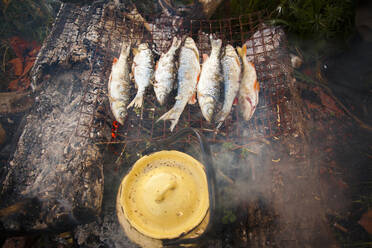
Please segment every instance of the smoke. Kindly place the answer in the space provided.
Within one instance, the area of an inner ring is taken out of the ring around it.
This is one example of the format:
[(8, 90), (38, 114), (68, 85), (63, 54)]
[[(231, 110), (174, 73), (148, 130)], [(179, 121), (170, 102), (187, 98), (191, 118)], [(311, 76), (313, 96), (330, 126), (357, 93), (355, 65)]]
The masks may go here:
[[(323, 206), (324, 200), (320, 189), (318, 172), (311, 169), (311, 164), (304, 159), (295, 159), (294, 157), (300, 155), (301, 149), (293, 150), (285, 143), (289, 140), (282, 139), (280, 143), (273, 140), (266, 140), (266, 142), (253, 142), (243, 148), (250, 152), (239, 149), (233, 151), (226, 149), (221, 145), (213, 145), (214, 156), (214, 165), (217, 171), (219, 199), (219, 208), (222, 214), (221, 219), (217, 221), (223, 224), (233, 224), (238, 230), (235, 239), (244, 242), (234, 245), (255, 247), (263, 243), (270, 242), (277, 245), (286, 245), (293, 244), (297, 245), (312, 244), (324, 245), (331, 243), (333, 238), (328, 236), (329, 231), (325, 219), (327, 209)], [(296, 144), (300, 146), (301, 142)], [(292, 157), (288, 154), (292, 153)]]

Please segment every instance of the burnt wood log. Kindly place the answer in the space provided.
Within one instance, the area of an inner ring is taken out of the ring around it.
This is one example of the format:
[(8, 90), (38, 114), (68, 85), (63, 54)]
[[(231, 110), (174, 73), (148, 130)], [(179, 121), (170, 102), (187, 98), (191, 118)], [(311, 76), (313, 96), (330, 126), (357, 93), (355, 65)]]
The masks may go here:
[[(13, 155), (9, 162), (5, 178), (0, 186), (0, 228), (2, 235), (32, 233), (42, 231), (64, 231), (76, 225), (92, 221), (100, 214), (103, 194), (103, 175), (102, 152), (95, 142), (97, 138), (110, 137), (109, 133), (102, 133), (102, 130), (110, 132), (110, 128), (96, 130), (92, 127), (93, 117), (97, 110), (94, 106), (98, 98), (107, 100), (107, 97), (97, 96), (106, 85), (111, 65), (107, 63), (107, 56), (113, 57), (118, 55), (123, 35), (124, 24), (122, 10), (133, 6), (126, 1), (82, 1), (86, 4), (63, 3), (56, 19), (52, 30), (42, 47), (31, 72), (35, 103), (22, 121), (20, 136)], [(161, 9), (155, 0), (153, 3)]]
[[(70, 228), (74, 225), (91, 221), (100, 213), (103, 193), (103, 168), (101, 160), (102, 154), (100, 150), (94, 143), (96, 135), (93, 129), (87, 137), (76, 135), (77, 124), (88, 118), (80, 115), (82, 101), (94, 101), (94, 89), (88, 89), (87, 80), (92, 78), (102, 83), (106, 80), (103, 74), (102, 53), (99, 49), (106, 49), (101, 45), (109, 36), (116, 36), (112, 26), (103, 26), (110, 23), (105, 20), (104, 12), (105, 6), (101, 4), (80, 7), (70, 4), (62, 4), (51, 33), (44, 43), (35, 63), (32, 73), (34, 81), (35, 102), (28, 115), (24, 118), (20, 137), (13, 156), (9, 163), (6, 177), (0, 186), (0, 229), (3, 235), (21, 234), (42, 231), (62, 231)], [(84, 94), (87, 90), (91, 93)]]

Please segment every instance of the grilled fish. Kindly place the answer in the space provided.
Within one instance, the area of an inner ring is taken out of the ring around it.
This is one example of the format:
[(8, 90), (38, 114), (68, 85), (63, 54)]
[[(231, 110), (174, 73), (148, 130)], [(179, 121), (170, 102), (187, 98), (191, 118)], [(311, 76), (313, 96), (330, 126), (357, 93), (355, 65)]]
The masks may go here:
[(177, 51), (181, 44), (181, 40), (174, 37), (172, 44), (170, 48), (167, 53), (161, 55), (156, 67), (155, 74), (155, 78), (154, 89), (157, 100), (162, 105), (164, 104), (169, 94), (173, 88), (176, 74), (175, 63), (175, 55)]
[(239, 85), (241, 69), (241, 65), (237, 54), (233, 46), (227, 45), (221, 62), (222, 66), (223, 75), (224, 83), (224, 101), (223, 106), (220, 112), (216, 116), (216, 123), (218, 123), (217, 128), (219, 128), (230, 112), (235, 98), (239, 90)]
[(197, 85), (197, 91), (198, 101), (203, 115), (205, 119), (209, 122), (211, 121), (214, 111), (216, 103), (219, 98), (221, 78), (220, 62), (219, 57), (222, 44), (222, 39), (214, 39), (210, 35), (211, 47), (212, 47), (210, 57), (203, 53), (203, 58), (204, 62), (202, 68), (200, 79)]
[(135, 97), (132, 101), (128, 106), (128, 108), (133, 106), (138, 108), (142, 107), (144, 94), (147, 87), (149, 86), (153, 76), (153, 56), (151, 51), (149, 48), (147, 43), (140, 44), (133, 60), (132, 68), (132, 72), (134, 76), (135, 84), (137, 89), (137, 93)]
[(187, 37), (184, 45), (181, 49), (179, 60), (178, 79), (178, 87), (177, 91), (176, 102), (172, 109), (159, 118), (158, 121), (163, 120), (171, 120), (171, 124), (170, 129), (172, 132), (176, 125), (184, 109), (188, 102), (192, 103), (193, 98), (200, 73), (199, 54), (198, 50), (194, 41), (191, 37)]
[(242, 60), (243, 66), (242, 80), (241, 81), (239, 90), (238, 99), (241, 115), (242, 113), (243, 119), (247, 121), (251, 118), (254, 113), (258, 103), (259, 99), (259, 84), (257, 80), (257, 76), (254, 64), (248, 61), (247, 56), (247, 47), (245, 44), (242, 48), (238, 47), (237, 50)]
[(108, 85), (108, 93), (111, 110), (115, 118), (122, 126), (127, 115), (127, 106), (129, 101), (130, 95), (130, 86), (129, 67), (127, 59), (129, 58), (131, 44), (124, 41), (122, 45), (121, 52), (119, 58), (120, 59), (114, 58), (111, 72)]

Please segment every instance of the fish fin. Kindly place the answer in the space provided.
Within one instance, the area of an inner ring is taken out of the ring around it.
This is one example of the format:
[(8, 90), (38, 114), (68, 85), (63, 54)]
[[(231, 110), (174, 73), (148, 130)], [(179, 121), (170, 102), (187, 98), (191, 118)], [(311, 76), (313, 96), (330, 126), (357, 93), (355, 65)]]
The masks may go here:
[(259, 82), (256, 80), (255, 79), (254, 88), (258, 93), (260, 89), (260, 87)]
[(238, 46), (236, 49), (239, 56), (242, 57), (243, 56), (242, 53), (242, 48)]
[(255, 65), (251, 62), (247, 62), (252, 66), (255, 70)]
[(240, 57), (235, 56), (235, 58), (236, 62), (239, 67), (240, 68), (241, 68), (241, 64), (239, 58)]
[(233, 102), (233, 104), (235, 107), (238, 103), (238, 97), (236, 97)]
[(188, 103), (191, 104), (195, 104), (197, 102), (197, 98), (196, 93), (195, 91), (189, 100)]
[(194, 53), (197, 58), (197, 59), (199, 63), (200, 59), (198, 51), (194, 49), (192, 49)]
[(242, 48), (242, 53), (245, 57), (247, 54), (247, 46), (245, 43)]
[(167, 121), (165, 120), (170, 120), (171, 122), (170, 131), (172, 132), (174, 128), (177, 124), (182, 113), (182, 111), (178, 111), (174, 107), (171, 109), (166, 113), (159, 118), (156, 122), (159, 122), (160, 120)]
[(209, 58), (208, 54), (203, 54), (202, 53), (203, 63)]
[(136, 48), (133, 48), (132, 51), (134, 55), (137, 55), (139, 52), (140, 51)]
[(137, 94), (130, 104), (127, 107), (127, 109), (131, 108), (133, 106), (136, 108), (141, 108), (143, 104), (143, 94), (138, 94), (137, 92)]
[(118, 61), (119, 60), (115, 57), (114, 56), (113, 63), (114, 64), (116, 64)]
[(237, 47), (237, 51), (240, 57), (242, 57), (242, 58), (246, 56), (247, 54), (247, 47), (245, 43), (241, 49), (241, 47)]

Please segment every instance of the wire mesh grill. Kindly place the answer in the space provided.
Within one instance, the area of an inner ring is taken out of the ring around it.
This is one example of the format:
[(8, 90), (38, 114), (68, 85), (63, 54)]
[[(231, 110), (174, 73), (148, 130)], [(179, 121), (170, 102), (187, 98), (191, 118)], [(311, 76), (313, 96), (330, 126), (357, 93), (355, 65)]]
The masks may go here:
[[(220, 129), (216, 131), (216, 124), (207, 122), (203, 117), (198, 104), (192, 105), (187, 105), (174, 131), (187, 127), (197, 128), (211, 142), (233, 142), (240, 145), (244, 145), (252, 139), (277, 136), (290, 133), (292, 129), (291, 121), (292, 117), (287, 105), (290, 96), (287, 81), (288, 58), (286, 51), (286, 41), (281, 29), (266, 26), (260, 12), (233, 18), (217, 20), (196, 20), (186, 21), (180, 18), (173, 18), (161, 16), (144, 18), (147, 22), (143, 22), (137, 14), (125, 14), (113, 11), (105, 11), (103, 30), (112, 30), (106, 40), (101, 33), (102, 46), (96, 49), (94, 59), (98, 69), (92, 68), (81, 106), (81, 116), (77, 130), (79, 136), (94, 138), (97, 144), (128, 143), (163, 139), (171, 135), (168, 122), (156, 122), (158, 118), (173, 106), (175, 91), (166, 105), (161, 107), (157, 102), (152, 88), (148, 89), (141, 109), (130, 110), (124, 125), (119, 127), (115, 122), (109, 106), (107, 94), (107, 84), (113, 59), (119, 56), (121, 44), (124, 39), (130, 39), (134, 45), (143, 42), (149, 43), (157, 59), (161, 53), (166, 52), (170, 46), (174, 36), (182, 37), (190, 36), (194, 39), (201, 55), (210, 53), (209, 33), (222, 39), (224, 45), (231, 44), (236, 47), (246, 43), (248, 48), (248, 57), (255, 65), (260, 86), (259, 103), (255, 113), (250, 121), (246, 122), (239, 116), (238, 106), (234, 106), (231, 112)], [(133, 85), (131, 92), (131, 100), (136, 93)]]

